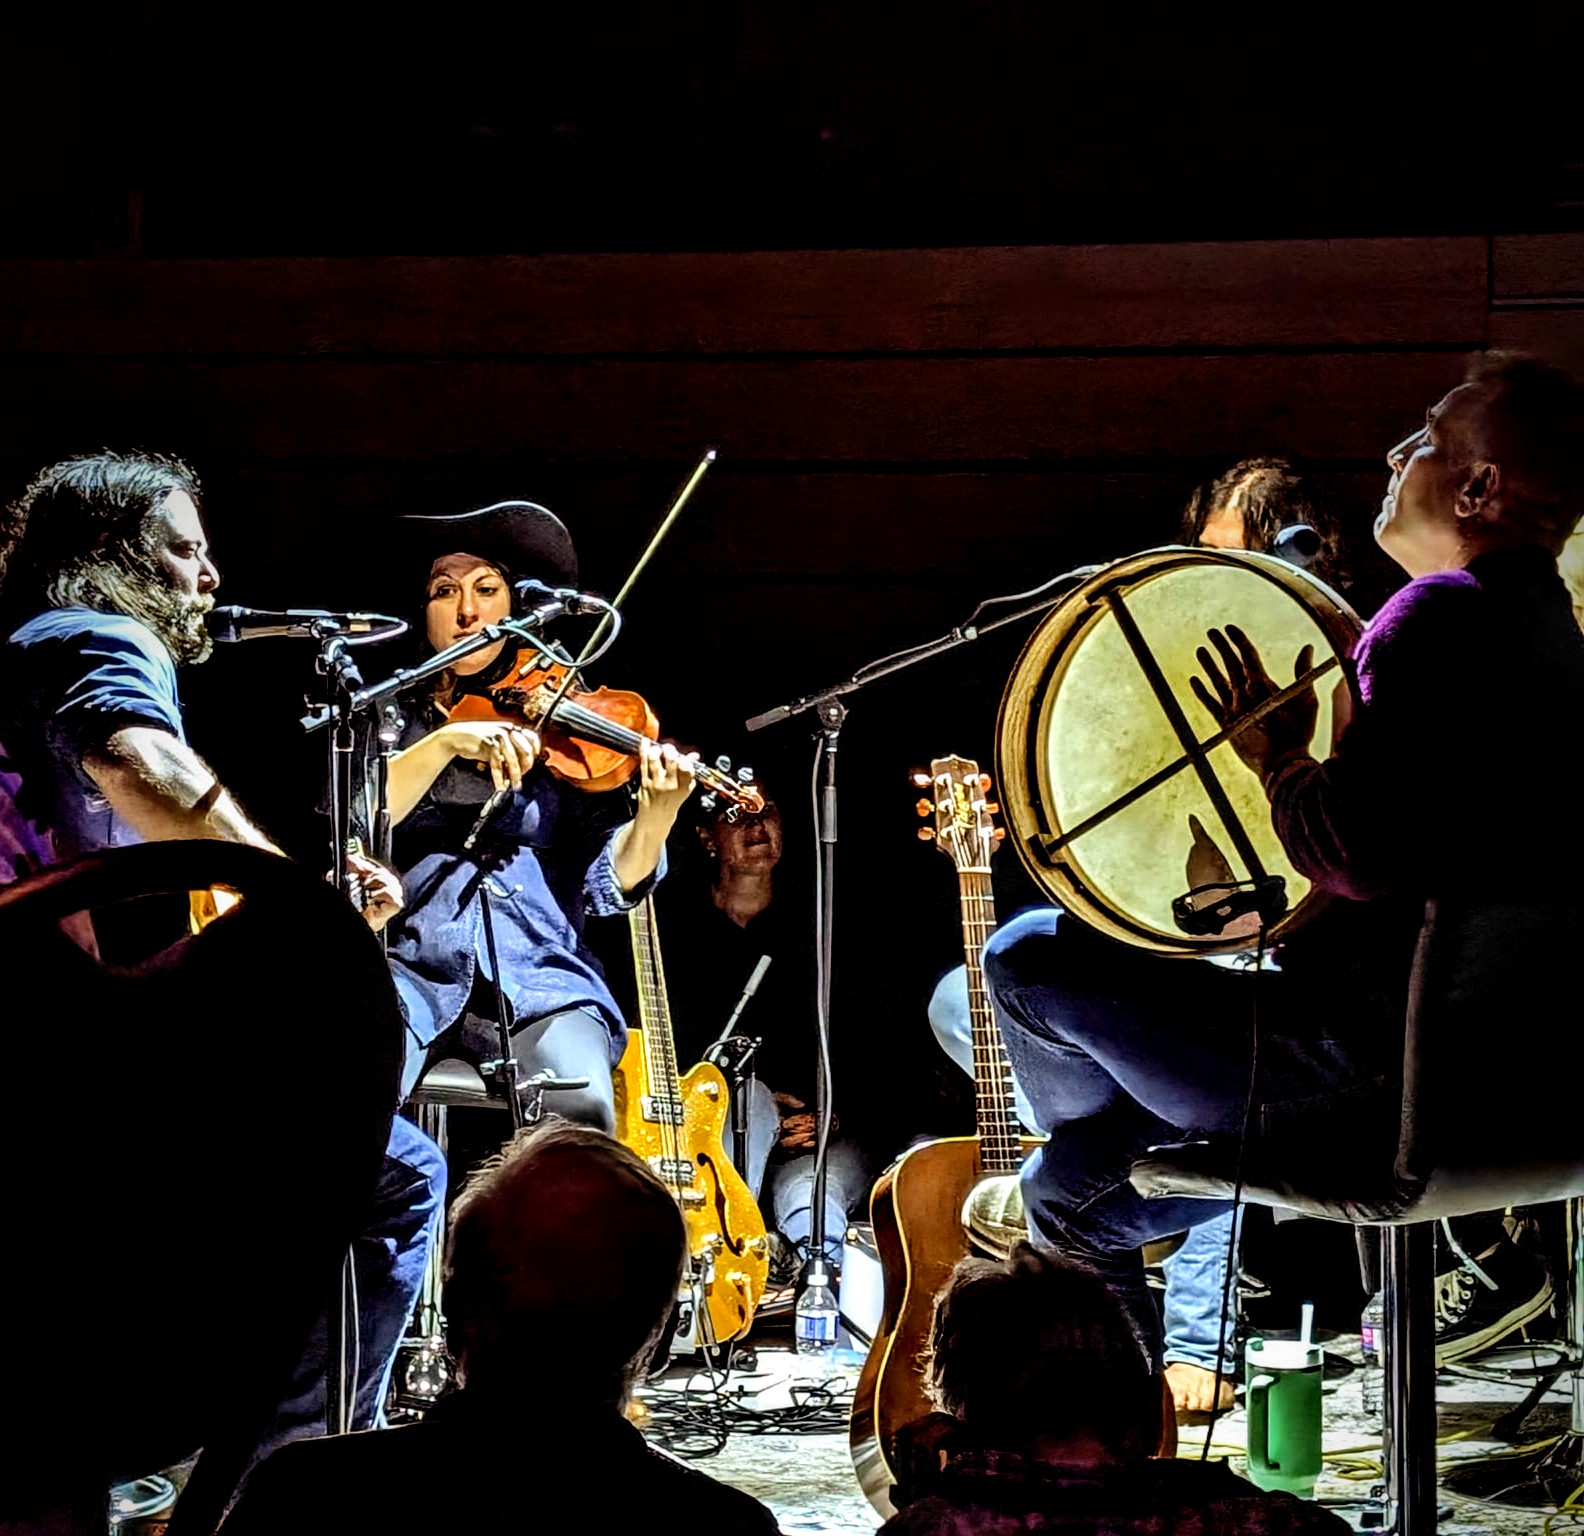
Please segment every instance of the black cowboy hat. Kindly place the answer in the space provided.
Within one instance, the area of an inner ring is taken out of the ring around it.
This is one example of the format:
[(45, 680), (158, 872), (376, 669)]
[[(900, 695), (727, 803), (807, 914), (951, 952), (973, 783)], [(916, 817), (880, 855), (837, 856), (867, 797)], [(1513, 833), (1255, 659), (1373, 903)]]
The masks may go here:
[(578, 563), (571, 537), (563, 522), (545, 507), (531, 502), (507, 500), (466, 513), (443, 515), (406, 515), (399, 519), (405, 542), (415, 553), (432, 559), (454, 552), (470, 553), (504, 569), (516, 578), (531, 577), (559, 586), (576, 586)]

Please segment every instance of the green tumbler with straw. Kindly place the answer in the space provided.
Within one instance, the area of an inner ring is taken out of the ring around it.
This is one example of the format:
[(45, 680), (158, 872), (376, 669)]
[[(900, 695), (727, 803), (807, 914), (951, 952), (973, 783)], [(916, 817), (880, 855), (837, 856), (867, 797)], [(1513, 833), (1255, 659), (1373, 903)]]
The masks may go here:
[(1306, 1340), (1267, 1340), (1257, 1337), (1250, 1340), (1246, 1350), (1247, 1461), (1249, 1479), (1261, 1489), (1285, 1491), (1304, 1498), (1312, 1498), (1321, 1466), (1323, 1353), (1319, 1345)]

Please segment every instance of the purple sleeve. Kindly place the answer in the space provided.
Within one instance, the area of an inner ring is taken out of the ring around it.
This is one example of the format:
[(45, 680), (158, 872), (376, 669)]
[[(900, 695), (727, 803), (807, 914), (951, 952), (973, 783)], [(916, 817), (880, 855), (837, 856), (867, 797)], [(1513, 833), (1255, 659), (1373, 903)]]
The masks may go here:
[(1413, 835), (1404, 822), (1430, 778), (1456, 761), (1467, 691), (1460, 683), (1459, 658), (1479, 596), (1477, 584), (1462, 571), (1419, 578), (1394, 595), (1366, 629), (1355, 650), (1358, 690), (1354, 713), (1332, 756), (1321, 763), (1303, 755), (1278, 768), (1269, 785), (1275, 831), (1297, 870), (1323, 889), (1354, 900), (1386, 895), (1398, 882)]

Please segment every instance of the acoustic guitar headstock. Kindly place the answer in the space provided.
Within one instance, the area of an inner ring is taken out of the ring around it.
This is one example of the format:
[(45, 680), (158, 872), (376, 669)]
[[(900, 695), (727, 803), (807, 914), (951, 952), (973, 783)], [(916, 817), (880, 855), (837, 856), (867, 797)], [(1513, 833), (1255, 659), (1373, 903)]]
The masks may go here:
[(959, 757), (945, 757), (932, 760), (928, 770), (917, 770), (910, 776), (914, 785), (930, 795), (917, 801), (917, 813), (929, 823), (918, 830), (920, 839), (935, 842), (960, 870), (988, 870), (990, 857), (1005, 835), (1005, 829), (994, 822), (1001, 807), (987, 798), (992, 782), (975, 761)]

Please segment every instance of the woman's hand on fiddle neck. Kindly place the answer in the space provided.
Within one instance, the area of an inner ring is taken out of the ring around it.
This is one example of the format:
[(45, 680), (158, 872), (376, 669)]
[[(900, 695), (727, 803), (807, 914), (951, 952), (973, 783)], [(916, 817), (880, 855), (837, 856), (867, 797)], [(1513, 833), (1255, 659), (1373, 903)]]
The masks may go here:
[(613, 866), (624, 891), (631, 891), (656, 871), (661, 851), (685, 800), (694, 789), (697, 754), (681, 754), (673, 744), (645, 742), (640, 751), (637, 804), (634, 819), (622, 828), (612, 849)]

